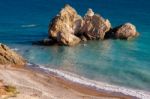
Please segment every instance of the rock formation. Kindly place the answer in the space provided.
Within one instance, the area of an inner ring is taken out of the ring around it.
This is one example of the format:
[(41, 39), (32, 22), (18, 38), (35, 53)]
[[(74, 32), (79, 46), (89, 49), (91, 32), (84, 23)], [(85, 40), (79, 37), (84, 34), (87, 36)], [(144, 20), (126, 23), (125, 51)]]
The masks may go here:
[(8, 65), (21, 66), (25, 65), (26, 61), (19, 55), (15, 52), (13, 51), (5, 45), (4, 44), (0, 44), (0, 64), (3, 65)]
[(129, 23), (126, 23), (122, 25), (115, 28), (114, 27), (113, 33), (114, 31), (115, 38), (120, 39), (130, 39), (135, 37), (138, 36), (139, 33), (137, 32), (136, 28), (133, 24)]
[(101, 16), (93, 12), (92, 9), (89, 9), (83, 18), (79, 15), (78, 14), (75, 9), (68, 5), (67, 4), (51, 22), (49, 26), (48, 35), (49, 33), (49, 39), (51, 39), (46, 41), (51, 41), (45, 44), (47, 44), (55, 42), (59, 44), (61, 44), (71, 46), (78, 44), (82, 39), (82, 41), (93, 40), (102, 40), (108, 38), (127, 39), (137, 36), (137, 32), (135, 26), (129, 23), (122, 25), (113, 29), (112, 29), (110, 21), (107, 19), (105, 19)]
[(60, 12), (52, 21), (50, 24), (49, 31), (49, 37), (54, 40), (55, 40), (59, 43), (66, 45), (68, 44), (69, 45), (80, 43), (78, 42), (80, 41), (78, 37), (75, 36), (75, 34), (79, 32), (79, 28), (81, 27), (82, 23), (82, 17), (77, 14), (76, 10), (71, 7), (72, 6), (66, 5)]
[(82, 28), (80, 32), (84, 34), (82, 35), (84, 35), (90, 40), (100, 39), (103, 40), (105, 35), (105, 33), (109, 31), (111, 27), (111, 25), (108, 19), (106, 21), (104, 18), (97, 14), (93, 14), (95, 13), (91, 10), (93, 9), (89, 9), (85, 15), (83, 19), (84, 23)]

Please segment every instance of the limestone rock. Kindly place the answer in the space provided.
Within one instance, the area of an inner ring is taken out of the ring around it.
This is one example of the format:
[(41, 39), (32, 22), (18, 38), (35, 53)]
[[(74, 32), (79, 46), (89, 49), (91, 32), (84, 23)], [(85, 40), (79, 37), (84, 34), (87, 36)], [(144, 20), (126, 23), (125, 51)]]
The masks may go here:
[(85, 15), (86, 16), (91, 16), (91, 18), (94, 14), (94, 12), (93, 11), (90, 7)]
[(43, 40), (42, 45), (43, 43), (47, 45), (57, 44), (57, 43), (70, 46), (78, 44), (81, 40), (85, 42), (85, 41), (90, 40), (101, 40), (111, 38), (127, 39), (132, 38), (138, 35), (135, 26), (130, 23), (126, 23), (126, 24), (120, 26), (113, 29), (111, 28), (111, 24), (109, 20), (107, 19), (105, 19), (101, 16), (93, 12), (92, 9), (89, 9), (83, 18), (80, 16), (78, 14), (75, 9), (68, 5), (67, 4), (51, 22), (49, 26), (49, 31), (48, 29), (49, 36), (49, 40), (44, 41)]
[(3, 65), (10, 65), (21, 66), (25, 65), (26, 61), (19, 55), (17, 53), (13, 51), (5, 45), (4, 44), (0, 44), (0, 64)]
[(75, 9), (68, 5), (66, 5), (60, 12), (52, 21), (50, 24), (49, 29), (49, 37), (56, 40), (57, 38), (57, 36), (59, 32), (63, 33), (64, 31), (64, 29), (66, 29), (65, 31), (68, 31), (68, 33), (74, 34), (78, 33), (81, 27), (82, 23), (82, 17), (78, 15)]
[(110, 20), (105, 20), (104, 18), (97, 14), (93, 14), (95, 13), (91, 10), (93, 9), (89, 9), (85, 15), (83, 19), (84, 21), (83, 28), (82, 26), (81, 32), (84, 35), (89, 39), (91, 40), (95, 39), (99, 39), (103, 40), (105, 35), (105, 33), (109, 31), (111, 27), (111, 25), (109, 21)]
[(139, 33), (137, 32), (136, 28), (133, 24), (129, 23), (126, 23), (114, 29), (115, 38), (122, 39), (128, 39), (133, 38), (137, 36), (138, 36)]
[(76, 45), (77, 44), (81, 41), (80, 38), (79, 38), (76, 36), (70, 33), (65, 32), (61, 33), (61, 31), (57, 37), (57, 40), (59, 44), (70, 46)]

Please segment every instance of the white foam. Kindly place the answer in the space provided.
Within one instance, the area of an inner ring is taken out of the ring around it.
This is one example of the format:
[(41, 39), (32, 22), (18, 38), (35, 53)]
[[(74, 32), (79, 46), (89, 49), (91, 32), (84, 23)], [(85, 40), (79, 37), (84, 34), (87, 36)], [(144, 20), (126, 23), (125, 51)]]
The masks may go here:
[(20, 51), (19, 50), (18, 48), (14, 48), (10, 50), (16, 51)]
[(53, 69), (49, 68), (45, 68), (45, 67), (40, 65), (39, 68), (42, 69), (47, 72), (52, 73), (62, 78), (70, 81), (76, 83), (91, 87), (96, 88), (98, 90), (102, 90), (112, 92), (123, 93), (123, 94), (135, 97), (142, 99), (150, 99), (150, 92), (141, 90), (137, 90), (129, 88), (122, 87), (120, 86), (112, 85), (105, 83), (104, 83), (97, 81), (91, 80), (81, 76), (68, 72), (60, 70)]
[(30, 24), (26, 25), (21, 25), (21, 27), (25, 28), (29, 28), (36, 27), (38, 25), (36, 24)]
[(34, 65), (28, 62), (26, 65), (29, 66)]

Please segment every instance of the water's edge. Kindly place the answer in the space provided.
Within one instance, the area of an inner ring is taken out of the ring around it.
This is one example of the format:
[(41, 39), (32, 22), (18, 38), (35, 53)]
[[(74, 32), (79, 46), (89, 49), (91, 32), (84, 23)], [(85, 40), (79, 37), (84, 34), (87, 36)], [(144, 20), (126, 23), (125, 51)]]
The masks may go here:
[(135, 98), (135, 99), (139, 98), (137, 99), (150, 99), (150, 92), (148, 92), (146, 91), (133, 89), (120, 86), (112, 85), (105, 83), (97, 81), (91, 80), (87, 78), (74, 74), (69, 72), (55, 69), (47, 68), (43, 67), (45, 66), (39, 65), (29, 63), (28, 62), (27, 67), (35, 68), (40, 70), (48, 74), (52, 74), (58, 77), (71, 82), (85, 86), (89, 87), (101, 92), (103, 91), (104, 92), (110, 92), (120, 95), (122, 94), (123, 95), (131, 96)]

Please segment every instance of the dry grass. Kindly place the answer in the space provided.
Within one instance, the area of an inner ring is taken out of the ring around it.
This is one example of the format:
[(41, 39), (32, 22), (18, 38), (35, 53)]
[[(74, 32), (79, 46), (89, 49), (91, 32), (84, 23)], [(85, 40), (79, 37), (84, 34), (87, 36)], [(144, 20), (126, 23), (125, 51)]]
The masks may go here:
[(16, 87), (11, 86), (9, 85), (5, 85), (1, 79), (0, 82), (0, 98), (5, 99), (9, 98), (10, 97), (16, 97), (16, 96), (18, 93)]

